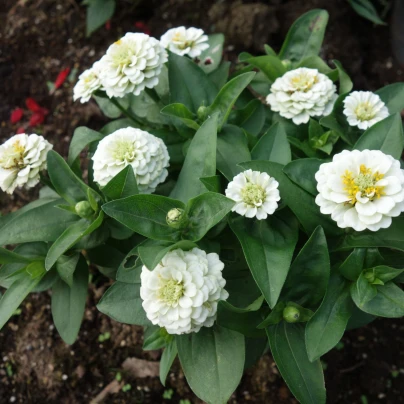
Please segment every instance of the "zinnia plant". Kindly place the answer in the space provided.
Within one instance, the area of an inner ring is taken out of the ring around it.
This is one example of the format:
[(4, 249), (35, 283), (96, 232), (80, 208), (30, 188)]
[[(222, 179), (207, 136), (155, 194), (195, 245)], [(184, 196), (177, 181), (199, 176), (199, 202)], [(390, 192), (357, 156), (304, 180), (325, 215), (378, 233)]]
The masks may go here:
[[(160, 40), (138, 33), (129, 33), (111, 45), (104, 56), (80, 76), (73, 97), (85, 103), (93, 97), (111, 121), (99, 131), (79, 126), (72, 139), (66, 162), (42, 136), (24, 134), (13, 136), (0, 147), (0, 187), (6, 192), (43, 183), (39, 199), (0, 219), (0, 244), (14, 249), (0, 248), (0, 285), (7, 289), (0, 301), (1, 328), (29, 293), (51, 289), (53, 320), (61, 338), (70, 345), (77, 339), (84, 311), (89, 280), (97, 270), (110, 285), (96, 307), (116, 321), (145, 327), (144, 350), (163, 349), (159, 373), (163, 385), (177, 355), (191, 389), (206, 403), (224, 404), (238, 386), (244, 371), (269, 350), (286, 382), (298, 401), (305, 404), (325, 404), (326, 394), (320, 357), (338, 344), (346, 329), (363, 326), (378, 317), (398, 318), (404, 315), (404, 215), (403, 128), (400, 113), (404, 107), (404, 83), (393, 84), (372, 92), (357, 91), (338, 60), (331, 67), (318, 56), (329, 16), (325, 10), (312, 10), (293, 24), (279, 53), (265, 44), (266, 54), (256, 57), (243, 52), (234, 66), (222, 59), (223, 35), (207, 35), (200, 29), (180, 27), (169, 30)], [(88, 149), (86, 176), (81, 170), (80, 154)]]

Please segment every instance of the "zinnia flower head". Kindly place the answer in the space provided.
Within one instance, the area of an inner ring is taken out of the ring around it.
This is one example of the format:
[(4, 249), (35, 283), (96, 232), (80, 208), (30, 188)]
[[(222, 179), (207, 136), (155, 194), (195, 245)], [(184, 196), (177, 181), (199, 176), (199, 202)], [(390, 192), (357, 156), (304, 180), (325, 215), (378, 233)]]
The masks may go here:
[(163, 46), (173, 52), (179, 55), (187, 55), (193, 58), (198, 57), (205, 50), (209, 48), (208, 40), (208, 36), (204, 34), (204, 30), (191, 27), (188, 28), (182, 27), (173, 28), (169, 30), (161, 37), (160, 41)]
[(96, 62), (91, 68), (84, 71), (79, 77), (79, 79), (74, 88), (74, 92), (73, 97), (74, 101), (80, 99), (80, 102), (83, 103), (88, 102), (93, 94), (98, 90), (102, 88), (102, 86), (100, 78), (101, 66), (100, 62)]
[(287, 72), (281, 77), (277, 78), (271, 87), (270, 92), (266, 99), (272, 111), (278, 112), (281, 116), (292, 120), (297, 125), (308, 122), (311, 116), (324, 116), (330, 114), (337, 96), (336, 91), (336, 87), (330, 79), (326, 75), (319, 73), (317, 69), (303, 68), (303, 67)]
[(358, 127), (361, 129), (365, 130), (373, 125), (389, 116), (389, 112), (385, 104), (378, 95), (367, 91), (355, 91), (348, 95), (344, 100), (344, 108), (343, 113), (347, 118), (349, 125)]
[(155, 87), (158, 83), (163, 64), (167, 61), (167, 56), (166, 51), (159, 41), (143, 33), (128, 33), (109, 47), (105, 55), (100, 59), (101, 69), (101, 82), (106, 92), (109, 97), (122, 97), (129, 93), (139, 95), (146, 87), (151, 88)]
[(147, 132), (136, 128), (128, 127), (116, 131), (102, 139), (99, 143), (96, 151), (92, 159), (94, 163), (93, 167), (94, 171), (94, 179), (99, 185), (104, 186), (123, 169), (128, 165), (132, 165), (140, 193), (152, 193), (159, 183), (163, 182), (166, 178), (168, 174), (169, 158), (167, 148), (162, 140)]
[(280, 200), (280, 196), (278, 188), (279, 184), (274, 178), (270, 177), (267, 173), (256, 171), (250, 169), (235, 176), (228, 186), (225, 192), (227, 197), (235, 201), (236, 203), (232, 210), (243, 216), (250, 218), (257, 217), (258, 220), (266, 219), (268, 215), (273, 214), (278, 206), (278, 201)]
[(46, 169), (46, 159), (47, 153), (54, 147), (50, 143), (41, 136), (34, 134), (28, 135), (24, 133), (12, 137), (0, 146), (0, 186), (3, 191), (12, 194), (16, 187), (20, 187), (24, 186), (28, 188), (34, 187), (39, 181), (40, 177), (40, 171)]
[(165, 328), (169, 334), (180, 334), (198, 332), (201, 327), (209, 327), (213, 326), (217, 313), (217, 305), (220, 300), (227, 300), (228, 292), (224, 290), (226, 282), (222, 276), (223, 264), (216, 253), (208, 253), (195, 247), (190, 251), (185, 251), (178, 249), (168, 252), (154, 270), (150, 271), (146, 266), (142, 266), (140, 295), (143, 301), (142, 305), (149, 320), (154, 324)]
[(345, 151), (335, 155), (332, 162), (322, 164), (315, 177), (318, 183), (317, 188), (319, 192), (316, 198), (316, 202), (322, 214), (330, 214), (340, 228), (350, 227), (357, 231), (362, 231), (366, 229), (373, 231), (389, 227), (392, 221), (392, 217), (398, 217), (404, 210), (404, 171), (400, 167), (400, 162), (380, 151), (374, 150), (354, 151)]

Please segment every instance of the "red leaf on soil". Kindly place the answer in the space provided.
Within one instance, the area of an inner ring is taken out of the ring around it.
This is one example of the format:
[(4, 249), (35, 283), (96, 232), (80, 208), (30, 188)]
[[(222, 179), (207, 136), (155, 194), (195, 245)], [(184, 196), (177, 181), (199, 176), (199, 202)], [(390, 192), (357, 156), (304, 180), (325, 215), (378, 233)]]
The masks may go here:
[(23, 127), (19, 127), (18, 129), (17, 127), (16, 134), (20, 134), (25, 133), (25, 128)]
[(136, 21), (134, 25), (137, 29), (148, 35), (152, 34), (151, 33), (150, 29), (148, 27), (145, 23), (141, 21)]
[(45, 114), (41, 111), (39, 112), (37, 112), (33, 113), (30, 119), (29, 124), (31, 126), (35, 126), (39, 125), (44, 122), (45, 118)]
[(70, 68), (65, 68), (59, 73), (56, 80), (54, 84), (54, 88), (56, 89), (60, 88), (65, 81), (70, 72)]
[(111, 28), (111, 21), (109, 20), (107, 20), (105, 24), (105, 27), (107, 31), (108, 29), (108, 32)]
[(26, 105), (29, 110), (33, 112), (36, 112), (41, 111), (42, 108), (39, 105), (33, 98), (27, 98), (26, 101)]
[(22, 108), (16, 108), (16, 109), (12, 111), (10, 118), (11, 123), (14, 124), (18, 122), (22, 119), (24, 113)]

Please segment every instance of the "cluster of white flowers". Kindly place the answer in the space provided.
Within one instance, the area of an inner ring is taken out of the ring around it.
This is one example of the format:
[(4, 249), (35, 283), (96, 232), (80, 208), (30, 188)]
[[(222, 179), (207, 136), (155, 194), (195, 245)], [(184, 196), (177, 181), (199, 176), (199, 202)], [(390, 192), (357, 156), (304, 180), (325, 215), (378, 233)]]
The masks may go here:
[(273, 214), (278, 206), (278, 202), (280, 198), (278, 187), (279, 185), (277, 181), (266, 173), (257, 171), (253, 171), (250, 169), (235, 176), (228, 186), (225, 192), (227, 197), (235, 201), (236, 205), (231, 209), (241, 215), (251, 218), (255, 217), (259, 220), (266, 219), (268, 215)]
[(92, 159), (94, 163), (93, 167), (94, 171), (94, 179), (99, 185), (104, 186), (126, 166), (131, 165), (134, 171), (138, 185), (139, 191), (143, 193), (152, 193), (159, 183), (163, 182), (166, 178), (168, 174), (169, 158), (167, 148), (162, 140), (147, 132), (136, 128), (128, 127), (116, 131), (102, 139), (99, 143), (96, 151)]
[(0, 186), (3, 191), (12, 194), (16, 187), (20, 187), (24, 186), (28, 188), (34, 187), (39, 181), (40, 177), (40, 171), (46, 169), (46, 159), (47, 153), (54, 147), (50, 143), (41, 136), (34, 134), (29, 135), (25, 134), (19, 134), (12, 137), (0, 146)]
[(312, 116), (326, 116), (331, 112), (337, 96), (336, 91), (336, 87), (330, 79), (326, 75), (319, 73), (317, 69), (303, 68), (299, 68), (286, 73), (281, 77), (277, 78), (271, 87), (270, 92), (266, 99), (272, 110), (279, 113), (283, 118), (292, 119), (296, 125), (307, 123)]
[(168, 252), (154, 270), (150, 271), (145, 265), (142, 269), (140, 295), (143, 301), (142, 305), (149, 320), (154, 324), (165, 328), (169, 334), (180, 334), (198, 332), (201, 327), (213, 327), (217, 312), (217, 305), (220, 300), (227, 300), (228, 292), (224, 289), (226, 282), (222, 276), (223, 264), (216, 253), (207, 254), (202, 250), (195, 248), (190, 251), (184, 251), (179, 249)]
[(183, 26), (168, 30), (160, 39), (162, 45), (170, 51), (179, 55), (187, 55), (192, 58), (200, 56), (203, 51), (209, 48), (208, 40), (208, 36), (204, 34), (204, 30), (191, 27), (187, 29)]
[(315, 200), (323, 214), (331, 214), (332, 219), (336, 221), (339, 227), (344, 228), (350, 227), (357, 231), (362, 231), (366, 229), (373, 231), (389, 227), (392, 221), (392, 217), (398, 217), (404, 210), (404, 171), (400, 167), (400, 162), (380, 151), (374, 150), (354, 151), (344, 151), (334, 156), (332, 162), (322, 164), (315, 176), (318, 183), (317, 188), (319, 193)]
[(344, 108), (343, 112), (347, 119), (348, 123), (352, 126), (356, 126), (361, 129), (365, 130), (373, 125), (389, 116), (389, 111), (385, 104), (378, 95), (371, 92), (361, 91), (356, 91), (349, 94), (344, 100)]

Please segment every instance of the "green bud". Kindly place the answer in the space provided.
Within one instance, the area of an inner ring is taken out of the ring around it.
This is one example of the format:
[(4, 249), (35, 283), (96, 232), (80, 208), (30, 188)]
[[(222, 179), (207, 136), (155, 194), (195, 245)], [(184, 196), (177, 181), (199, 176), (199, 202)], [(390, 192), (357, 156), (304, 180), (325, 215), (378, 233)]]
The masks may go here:
[(286, 322), (290, 323), (294, 323), (298, 321), (300, 317), (300, 311), (296, 307), (288, 306), (283, 311), (283, 318)]
[(288, 69), (290, 68), (292, 64), (291, 60), (287, 59), (283, 60), (282, 59), (282, 63), (285, 68)]
[(208, 113), (208, 107), (204, 106), (200, 106), (197, 111), (197, 116), (200, 121), (204, 121), (205, 120)]
[(83, 218), (90, 218), (94, 213), (94, 211), (88, 201), (79, 201), (75, 206), (75, 210), (77, 215)]
[(166, 221), (169, 226), (173, 228), (178, 229), (184, 226), (187, 220), (187, 215), (186, 215), (184, 210), (179, 208), (173, 208), (168, 212), (166, 217)]
[(364, 273), (364, 277), (366, 278), (369, 283), (373, 283), (374, 282), (376, 278), (373, 272), (374, 271), (368, 271)]

